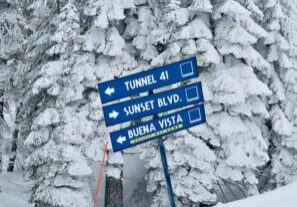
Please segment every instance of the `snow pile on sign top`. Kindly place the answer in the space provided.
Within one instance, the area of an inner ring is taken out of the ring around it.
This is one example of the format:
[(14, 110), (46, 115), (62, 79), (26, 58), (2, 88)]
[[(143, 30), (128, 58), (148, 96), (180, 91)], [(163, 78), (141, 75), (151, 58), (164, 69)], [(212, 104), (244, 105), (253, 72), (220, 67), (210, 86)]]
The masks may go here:
[(215, 207), (296, 207), (297, 205), (297, 195), (296, 197), (297, 189), (297, 182), (287, 186), (279, 188), (279, 189), (266, 193), (238, 201), (233, 202), (225, 204), (219, 204)]

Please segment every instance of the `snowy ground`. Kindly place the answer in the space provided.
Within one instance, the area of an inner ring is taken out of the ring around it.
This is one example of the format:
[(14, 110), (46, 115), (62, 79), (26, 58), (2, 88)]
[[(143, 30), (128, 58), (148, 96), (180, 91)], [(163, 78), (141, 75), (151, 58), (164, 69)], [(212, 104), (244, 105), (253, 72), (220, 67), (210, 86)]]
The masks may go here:
[(0, 206), (3, 207), (32, 207), (28, 202), (30, 192), (30, 188), (31, 188), (29, 184), (25, 182), (21, 175), (17, 173), (3, 173), (5, 174), (0, 174)]
[(261, 195), (250, 197), (246, 199), (229, 203), (225, 204), (218, 205), (215, 207), (297, 207), (297, 182), (287, 186), (279, 188), (279, 189), (266, 193), (265, 193)]
[(125, 177), (124, 194), (124, 207), (150, 207), (151, 202), (152, 200), (152, 196), (150, 193), (146, 192), (146, 186), (147, 186), (146, 182), (144, 178), (145, 172), (144, 164), (143, 161), (138, 158), (140, 156), (137, 154), (125, 154), (125, 158), (124, 156), (125, 161), (124, 172)]
[[(133, 154), (125, 154), (125, 164), (126, 180), (124, 188), (124, 207), (149, 207), (152, 197), (153, 196), (145, 191), (146, 184), (144, 178), (143, 179), (144, 171), (142, 160), (138, 160), (137, 155)], [(224, 204), (217, 205), (216, 207), (297, 207), (297, 182), (278, 189), (274, 191), (242, 200)], [(30, 191), (30, 184), (25, 181), (19, 173), (5, 173), (0, 175), (0, 207), (33, 207), (28, 202)], [(103, 198), (102, 196), (97, 206), (102, 207), (103, 205)]]
[[(149, 207), (152, 199), (152, 195), (146, 191), (146, 182), (144, 179), (145, 170), (143, 161), (140, 160), (138, 154), (125, 154), (124, 159), (125, 159), (124, 176), (125, 174), (124, 197), (124, 207)], [(0, 207), (33, 207), (28, 202), (31, 188), (30, 184), (25, 181), (19, 173), (5, 173), (0, 175)], [(101, 207), (104, 206), (104, 187), (105, 183), (103, 181), (102, 188), (100, 198), (97, 204), (97, 207)]]

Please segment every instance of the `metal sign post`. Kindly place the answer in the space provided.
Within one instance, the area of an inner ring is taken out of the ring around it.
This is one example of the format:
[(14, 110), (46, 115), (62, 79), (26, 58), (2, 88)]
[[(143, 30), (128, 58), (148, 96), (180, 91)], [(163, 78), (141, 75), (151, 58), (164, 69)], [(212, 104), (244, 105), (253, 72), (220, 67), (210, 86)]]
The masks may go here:
[[(161, 136), (158, 140), (160, 155), (162, 163), (164, 174), (166, 182), (167, 189), (170, 205), (172, 207), (176, 207), (174, 196), (173, 188), (172, 186), (170, 174), (168, 165), (167, 160), (163, 137)], [(158, 119), (158, 114), (155, 114), (154, 116), (154, 120)], [(149, 91), (149, 95), (153, 95), (154, 93), (153, 91)]]
[(176, 207), (175, 201), (174, 198), (173, 188), (172, 186), (171, 179), (168, 166), (166, 154), (165, 149), (164, 142), (165, 141), (161, 138), (158, 139), (159, 144), (159, 148), (162, 162), (164, 173), (166, 181), (168, 194), (169, 195), (169, 199), (171, 207)]

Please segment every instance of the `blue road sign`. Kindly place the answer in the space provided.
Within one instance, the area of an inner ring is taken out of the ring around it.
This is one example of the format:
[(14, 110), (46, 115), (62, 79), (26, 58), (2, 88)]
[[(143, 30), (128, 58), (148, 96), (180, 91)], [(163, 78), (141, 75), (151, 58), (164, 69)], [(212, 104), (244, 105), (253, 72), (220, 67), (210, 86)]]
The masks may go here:
[(108, 126), (148, 116), (173, 109), (189, 105), (196, 103), (203, 102), (203, 96), (201, 82), (189, 85), (166, 91), (149, 96), (146, 96), (132, 100), (127, 101), (103, 107), (106, 125)]
[(199, 104), (190, 108), (177, 112), (164, 116), (160, 118), (130, 127), (113, 132), (110, 134), (111, 138), (112, 145), (114, 152), (120, 151), (122, 150), (163, 136), (201, 124), (206, 122), (205, 113), (203, 104)]
[(137, 94), (143, 92), (151, 90), (168, 85), (179, 82), (196, 77), (198, 77), (198, 71), (197, 62), (195, 57), (160, 67), (155, 68), (150, 70), (134, 74), (121, 78), (114, 80), (109, 81), (98, 84), (98, 87), (102, 103), (102, 104), (116, 100), (125, 97)]

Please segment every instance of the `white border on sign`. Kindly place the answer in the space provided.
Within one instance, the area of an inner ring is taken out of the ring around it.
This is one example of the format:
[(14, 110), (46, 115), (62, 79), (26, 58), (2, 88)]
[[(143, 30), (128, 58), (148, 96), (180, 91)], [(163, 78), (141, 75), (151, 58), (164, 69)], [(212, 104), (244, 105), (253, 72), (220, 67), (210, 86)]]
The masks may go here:
[[(200, 108), (196, 108), (188, 111), (189, 120), (191, 124), (201, 121), (202, 117), (201, 119), (201, 113)], [(191, 113), (195, 112), (194, 113), (197, 111), (199, 114), (199, 118), (193, 119), (191, 119)]]
[[(193, 86), (191, 87), (185, 89), (185, 90), (187, 101), (190, 102), (194, 101), (199, 100), (199, 94), (197, 86)], [(188, 95), (188, 91), (190, 90), (194, 90), (192, 89), (196, 90), (197, 96), (195, 97), (189, 98)]]
[[(193, 66), (191, 61), (186, 62), (181, 64), (180, 65), (181, 74), (183, 78), (188, 77), (194, 74)], [(191, 72), (185, 73), (183, 73), (183, 68), (186, 64), (187, 65), (190, 64), (191, 70)]]

